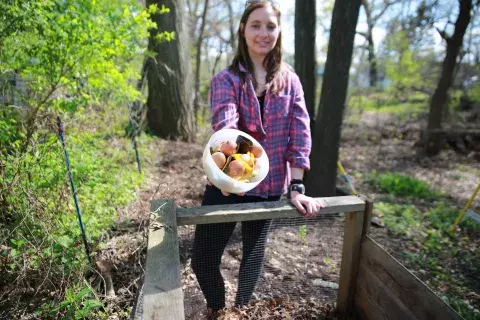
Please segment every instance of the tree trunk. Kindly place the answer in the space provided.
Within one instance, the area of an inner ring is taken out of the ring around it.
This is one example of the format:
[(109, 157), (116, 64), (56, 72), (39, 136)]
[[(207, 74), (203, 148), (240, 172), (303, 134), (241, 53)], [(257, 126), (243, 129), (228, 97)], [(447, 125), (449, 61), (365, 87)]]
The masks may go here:
[(448, 91), (452, 84), (454, 72), (458, 55), (462, 45), (465, 33), (471, 18), (472, 0), (459, 0), (460, 10), (455, 26), (454, 33), (451, 37), (447, 37), (443, 32), (442, 35), (446, 42), (446, 55), (443, 62), (441, 75), (434, 93), (430, 101), (428, 123), (426, 137), (426, 151), (428, 155), (434, 155), (439, 153), (442, 141), (442, 139), (435, 133), (435, 129), (441, 129), (442, 125), (442, 117), (448, 96)]
[(311, 159), (311, 169), (306, 179), (307, 191), (310, 196), (335, 196), (336, 172), (341, 132), (341, 127), (345, 105), (348, 86), (349, 74), (352, 58), (356, 30), (361, 0), (336, 0), (333, 11), (331, 29), (320, 101), (315, 127), (315, 136), (313, 140)]
[(203, 38), (204, 31), (206, 23), (206, 17), (208, 9), (209, 0), (205, 0), (203, 12), (202, 16), (202, 20), (199, 32), (198, 41), (196, 47), (197, 52), (196, 53), (196, 59), (195, 82), (195, 92), (194, 105), (195, 119), (195, 123), (198, 123), (198, 114), (200, 107), (201, 96), (200, 93), (200, 85), (201, 63), (201, 57)]
[[(162, 138), (189, 141), (193, 141), (195, 136), (194, 112), (193, 111), (191, 85), (190, 49), (188, 43), (188, 37), (185, 14), (185, 0), (168, 0), (164, 1), (148, 0), (147, 5), (157, 4), (160, 8), (163, 4), (170, 9), (170, 13), (153, 15), (152, 19), (157, 25), (158, 29), (153, 31), (149, 40), (148, 50), (156, 53), (155, 58), (148, 58), (148, 82), (147, 119), (149, 127), (154, 133)], [(155, 37), (164, 31), (175, 31), (175, 39), (171, 41), (158, 41)]]
[(234, 23), (235, 19), (234, 18), (234, 14), (233, 10), (232, 3), (231, 1), (226, 1), (227, 6), (228, 10), (229, 18), (230, 41), (230, 43), (232, 50), (233, 55), (237, 54), (236, 53), (237, 48), (236, 41), (236, 32), (234, 27)]
[(368, 30), (367, 29), (366, 37), (368, 44), (368, 50), (369, 72), (369, 86), (372, 88), (376, 87), (377, 83), (377, 64), (376, 60), (375, 47), (373, 37), (373, 29), (375, 25), (375, 22), (372, 16), (372, 10), (368, 1), (369, 0), (362, 0), (362, 4), (365, 10)]
[(369, 84), (371, 88), (375, 88), (377, 84), (378, 80), (377, 63), (374, 44), (373, 37), (373, 33), (372, 29), (369, 28), (367, 41), (368, 39), (368, 58), (370, 70), (369, 71)]
[(296, 0), (295, 15), (295, 70), (299, 77), (303, 87), (307, 109), (310, 116), (310, 127), (313, 134), (315, 119), (315, 105), (316, 83), (316, 2), (315, 0)]

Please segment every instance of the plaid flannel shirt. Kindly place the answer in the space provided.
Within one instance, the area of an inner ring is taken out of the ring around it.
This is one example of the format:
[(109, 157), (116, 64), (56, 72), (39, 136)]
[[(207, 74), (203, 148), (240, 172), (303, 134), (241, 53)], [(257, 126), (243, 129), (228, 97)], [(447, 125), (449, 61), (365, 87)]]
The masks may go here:
[(246, 82), (243, 86), (240, 77), (227, 68), (219, 73), (212, 79), (210, 96), (211, 110), (211, 123), (214, 131), (226, 128), (234, 128), (250, 134), (260, 143), (268, 155), (270, 167), (268, 175), (258, 186), (246, 194), (263, 197), (282, 195), (286, 190), (290, 176), (289, 167), (301, 168), (306, 170), (310, 168), (309, 156), (311, 149), (310, 119), (305, 104), (303, 88), (297, 75), (286, 66), (282, 66), (282, 75), (286, 84), (283, 89), (276, 93), (271, 93), (269, 87), (267, 87), (264, 106), (263, 123), (260, 113), (260, 106), (252, 82), (252, 76), (246, 69), (241, 66), (240, 71), (246, 73)]

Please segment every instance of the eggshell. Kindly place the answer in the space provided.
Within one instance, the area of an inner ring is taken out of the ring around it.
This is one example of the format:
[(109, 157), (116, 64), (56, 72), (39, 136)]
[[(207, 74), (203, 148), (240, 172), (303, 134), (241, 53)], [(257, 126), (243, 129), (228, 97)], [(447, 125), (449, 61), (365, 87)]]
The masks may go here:
[(215, 152), (212, 156), (213, 160), (217, 166), (221, 169), (223, 168), (226, 162), (226, 157), (224, 153), (220, 152)]

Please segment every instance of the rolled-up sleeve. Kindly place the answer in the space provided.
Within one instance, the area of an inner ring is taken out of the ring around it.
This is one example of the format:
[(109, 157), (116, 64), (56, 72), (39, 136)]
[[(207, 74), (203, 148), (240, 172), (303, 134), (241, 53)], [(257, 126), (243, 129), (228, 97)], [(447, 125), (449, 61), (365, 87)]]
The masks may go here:
[(237, 129), (238, 127), (239, 115), (237, 102), (235, 94), (235, 88), (233, 80), (223, 73), (220, 73), (212, 79), (210, 96), (211, 112), (211, 123), (213, 131), (217, 131), (221, 129), (230, 128)]
[(290, 114), (291, 118), (289, 134), (289, 140), (287, 148), (287, 160), (290, 164), (290, 167), (302, 168), (306, 170), (310, 169), (310, 162), (309, 158), (311, 150), (311, 144), (310, 119), (305, 102), (303, 89), (298, 76), (294, 75), (292, 81), (293, 97), (292, 110)]

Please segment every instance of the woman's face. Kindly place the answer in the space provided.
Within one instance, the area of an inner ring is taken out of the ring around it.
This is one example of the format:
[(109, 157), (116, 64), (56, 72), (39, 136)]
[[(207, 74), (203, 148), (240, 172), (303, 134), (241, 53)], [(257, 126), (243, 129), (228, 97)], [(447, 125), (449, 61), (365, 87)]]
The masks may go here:
[(280, 33), (279, 22), (272, 7), (270, 6), (255, 9), (251, 14), (250, 14), (244, 27), (244, 34), (249, 53), (252, 58), (257, 57), (264, 58), (275, 46)]

